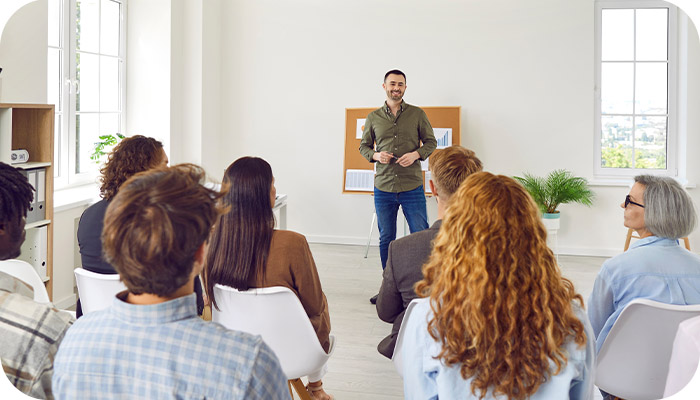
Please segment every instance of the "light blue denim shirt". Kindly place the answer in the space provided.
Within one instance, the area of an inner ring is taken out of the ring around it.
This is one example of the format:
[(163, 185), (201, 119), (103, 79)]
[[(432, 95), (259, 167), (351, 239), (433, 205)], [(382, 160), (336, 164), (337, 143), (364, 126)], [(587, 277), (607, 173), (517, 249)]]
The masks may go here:
[(275, 355), (260, 337), (241, 332), (229, 330), (217, 323), (203, 321), (197, 315), (195, 294), (186, 296), (155, 305), (137, 305), (129, 304), (117, 297), (110, 308), (83, 316), (69, 329), (60, 347), (54, 363), (53, 388), (56, 399), (245, 399), (270, 399), (289, 400), (289, 393), (284, 374)]
[(691, 304), (700, 304), (700, 256), (690, 252), (680, 246), (676, 240), (652, 236), (636, 241), (627, 251), (604, 262), (596, 279), (588, 304), (588, 315), (597, 340), (596, 352), (599, 351), (609, 332), (621, 312), (630, 301), (639, 298), (649, 299), (668, 304), (686, 305)]
[[(405, 399), (479, 399), (471, 393), (471, 379), (463, 380), (458, 364), (448, 368), (439, 360), (434, 358), (440, 351), (440, 345), (428, 334), (427, 321), (433, 314), (427, 297), (418, 301), (406, 323), (404, 340), (401, 349), (403, 353), (404, 391)], [(534, 400), (568, 399), (575, 400), (581, 399), (586, 400), (592, 395), (594, 379), (594, 355), (593, 335), (585, 313), (577, 304), (572, 307), (577, 317), (582, 321), (588, 339), (585, 346), (579, 347), (574, 341), (570, 340), (564, 344), (565, 351), (568, 361), (558, 374), (551, 377), (539, 387), (537, 392), (529, 399)], [(502, 395), (495, 398), (490, 390), (485, 399), (505, 399)]]

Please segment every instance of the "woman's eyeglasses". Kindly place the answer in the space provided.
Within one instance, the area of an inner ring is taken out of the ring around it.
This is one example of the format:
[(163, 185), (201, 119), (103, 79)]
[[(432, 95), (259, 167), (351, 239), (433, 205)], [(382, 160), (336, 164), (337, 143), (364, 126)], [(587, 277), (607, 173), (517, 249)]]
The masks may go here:
[(645, 206), (639, 203), (635, 202), (631, 200), (629, 195), (626, 195), (624, 205), (624, 206), (626, 209), (629, 204), (632, 204), (642, 208), (646, 207)]

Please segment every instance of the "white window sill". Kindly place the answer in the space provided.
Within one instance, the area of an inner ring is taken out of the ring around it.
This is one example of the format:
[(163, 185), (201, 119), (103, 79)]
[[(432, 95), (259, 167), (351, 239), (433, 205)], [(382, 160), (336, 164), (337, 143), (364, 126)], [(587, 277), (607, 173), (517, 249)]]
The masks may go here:
[(83, 185), (54, 191), (54, 213), (63, 211), (86, 205), (90, 205), (100, 200), (99, 191), (99, 187), (95, 184)]
[[(597, 187), (622, 187), (631, 188), (634, 182), (634, 178), (602, 178), (598, 177), (600, 178), (595, 178), (588, 181), (589, 186)], [(686, 180), (682, 180), (674, 177), (685, 189), (693, 189), (697, 187), (697, 185)]]

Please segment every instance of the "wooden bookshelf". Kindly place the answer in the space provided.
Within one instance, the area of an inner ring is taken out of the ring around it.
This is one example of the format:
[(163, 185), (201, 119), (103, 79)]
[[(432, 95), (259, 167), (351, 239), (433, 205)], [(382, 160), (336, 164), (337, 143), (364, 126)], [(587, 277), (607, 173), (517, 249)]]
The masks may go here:
[(11, 158), (11, 150), (24, 149), (29, 152), (29, 162), (21, 164), (13, 164), (13, 166), (22, 169), (27, 169), (41, 167), (45, 168), (44, 182), (45, 198), (45, 219), (27, 225), (27, 230), (47, 227), (46, 254), (46, 276), (41, 277), (45, 282), (49, 296), (52, 300), (53, 290), (53, 220), (54, 146), (54, 106), (42, 104), (0, 104), (0, 161), (10, 165)]

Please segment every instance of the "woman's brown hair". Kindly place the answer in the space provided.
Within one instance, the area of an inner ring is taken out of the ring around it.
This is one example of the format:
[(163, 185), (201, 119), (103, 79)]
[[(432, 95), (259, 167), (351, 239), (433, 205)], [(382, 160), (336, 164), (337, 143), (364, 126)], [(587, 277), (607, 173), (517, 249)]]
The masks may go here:
[(264, 276), (275, 223), (270, 197), (273, 181), (271, 166), (265, 160), (255, 157), (241, 157), (228, 167), (224, 176), (223, 185), (231, 187), (222, 199), (223, 206), (228, 207), (229, 211), (221, 216), (212, 233), (204, 273), (206, 292), (214, 307), (218, 308), (213, 290), (216, 283), (247, 291), (253, 282)]
[(108, 160), (101, 169), (101, 179), (100, 194), (103, 199), (110, 200), (115, 196), (120, 186), (133, 175), (139, 172), (151, 169), (162, 163), (163, 159), (163, 146), (161, 142), (152, 138), (139, 135), (135, 135), (124, 139), (118, 144), (108, 156)]
[(163, 297), (171, 294), (186, 283), (191, 275), (196, 253), (209, 236), (211, 229), (221, 213), (217, 201), (223, 194), (205, 187), (205, 172), (201, 167), (191, 164), (181, 164), (171, 167), (161, 167), (136, 174), (124, 183), (123, 187), (111, 202), (106, 211), (102, 239), (105, 257), (116, 269), (129, 291), (134, 294), (150, 293)]
[(584, 302), (569, 280), (562, 277), (553, 254), (546, 244), (546, 232), (535, 204), (523, 187), (509, 177), (480, 172), (468, 177), (453, 196), (428, 262), (423, 268), (424, 279), (416, 284), (416, 291), (422, 297), (429, 297), (434, 315), (428, 325), (428, 332), (443, 345), (438, 356), (447, 366), (459, 365), (463, 379), (471, 378), (471, 392), (483, 399), (490, 389), (494, 395), (519, 400), (529, 398), (550, 376), (558, 374), (568, 359), (561, 346), (571, 337), (579, 346), (586, 343), (583, 323), (574, 314), (571, 303), (576, 299), (582, 307)]

